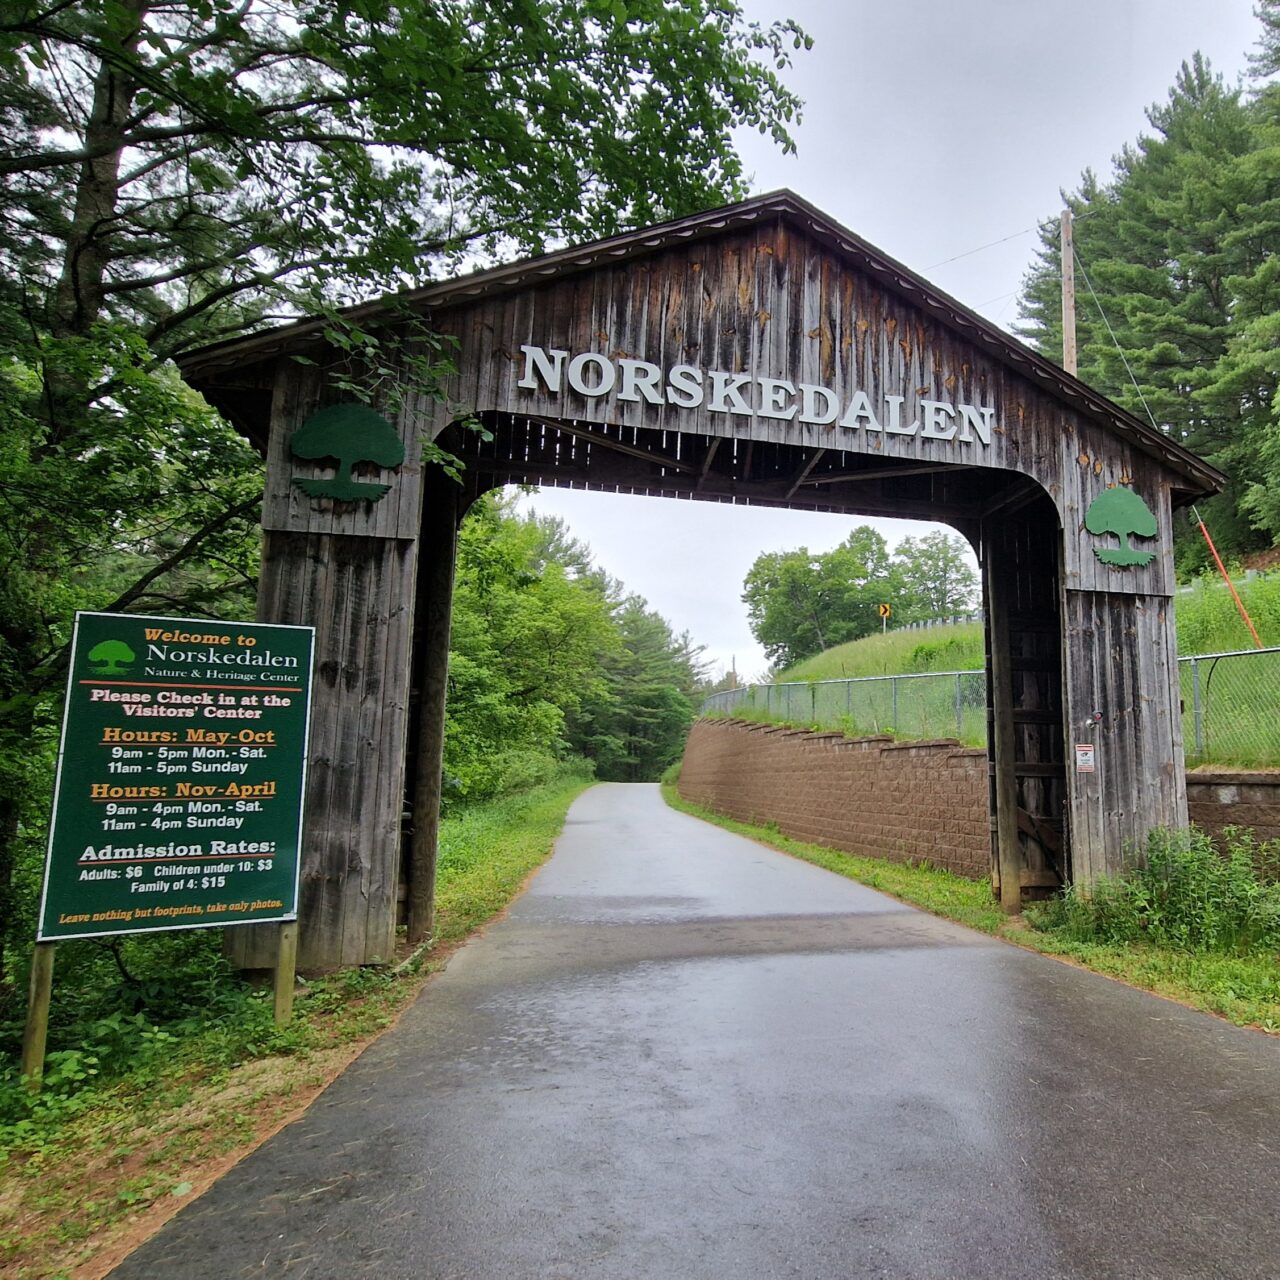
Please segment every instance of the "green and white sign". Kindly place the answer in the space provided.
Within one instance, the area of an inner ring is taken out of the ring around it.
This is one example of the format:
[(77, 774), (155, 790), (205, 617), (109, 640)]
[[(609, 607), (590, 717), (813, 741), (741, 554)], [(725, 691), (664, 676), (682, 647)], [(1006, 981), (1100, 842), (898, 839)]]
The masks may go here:
[(76, 619), (38, 935), (39, 941), (128, 933), (291, 920), (296, 916), (314, 628), (80, 612)]

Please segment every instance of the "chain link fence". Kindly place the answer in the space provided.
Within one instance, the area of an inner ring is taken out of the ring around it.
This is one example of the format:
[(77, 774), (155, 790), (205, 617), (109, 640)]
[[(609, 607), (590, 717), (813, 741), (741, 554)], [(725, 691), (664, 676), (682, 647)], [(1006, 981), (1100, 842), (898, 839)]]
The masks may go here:
[(1275, 767), (1280, 765), (1280, 647), (1189, 656), (1180, 660), (1180, 688), (1183, 710), (1184, 747), (1188, 765), (1217, 764), (1244, 767)]
[(780, 723), (793, 723), (840, 730), (853, 737), (885, 733), (904, 739), (955, 737), (972, 746), (985, 743), (986, 701), (985, 674), (979, 671), (900, 675), (749, 686), (715, 693), (705, 701), (702, 714), (721, 714)]
[[(703, 703), (703, 713), (840, 730), (851, 736), (887, 733), (904, 740), (953, 737), (970, 746), (986, 745), (986, 685), (983, 671), (960, 671), (746, 686), (713, 694)], [(1280, 648), (1188, 656), (1179, 660), (1184, 746), (1188, 766), (1211, 764), (1251, 767), (1280, 767)]]

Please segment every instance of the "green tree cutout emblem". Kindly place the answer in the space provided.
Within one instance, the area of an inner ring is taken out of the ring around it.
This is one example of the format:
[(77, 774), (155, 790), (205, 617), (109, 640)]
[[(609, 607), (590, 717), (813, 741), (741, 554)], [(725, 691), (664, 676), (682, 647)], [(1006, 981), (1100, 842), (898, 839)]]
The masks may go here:
[(1120, 540), (1119, 548), (1095, 548), (1095, 554), (1102, 563), (1117, 566), (1144, 566), (1154, 558), (1155, 553), (1133, 549), (1128, 540), (1130, 534), (1145, 538), (1154, 537), (1158, 531), (1158, 525), (1155, 517), (1141, 497), (1129, 488), (1117, 486), (1101, 492), (1086, 511), (1084, 524), (1087, 530), (1094, 535), (1115, 534)]
[(100, 641), (87, 655), (95, 675), (114, 676), (126, 674), (136, 659), (134, 651), (123, 641), (112, 639)]
[(327, 497), (343, 501), (378, 501), (389, 491), (390, 485), (353, 479), (354, 468), (362, 463), (395, 470), (405, 461), (404, 445), (392, 425), (377, 412), (362, 404), (343, 404), (323, 409), (312, 415), (295, 433), (290, 442), (291, 455), (302, 460), (335, 460), (338, 473), (331, 479), (294, 478), (294, 483), (311, 497)]

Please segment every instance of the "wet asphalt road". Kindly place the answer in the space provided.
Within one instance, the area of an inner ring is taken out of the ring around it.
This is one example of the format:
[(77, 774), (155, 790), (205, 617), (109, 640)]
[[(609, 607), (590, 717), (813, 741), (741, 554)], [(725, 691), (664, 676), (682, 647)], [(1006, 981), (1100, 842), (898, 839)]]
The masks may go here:
[(118, 1280), (262, 1277), (680, 1280), (856, 1277), (1211, 1278), (1280, 1276), (1280, 1043), (930, 918), (842, 879), (666, 809), (655, 787), (604, 785), (577, 801), (557, 851), (507, 917), (458, 954), (401, 1022), (360, 1058), (301, 1119), (243, 1162), (112, 1273)]

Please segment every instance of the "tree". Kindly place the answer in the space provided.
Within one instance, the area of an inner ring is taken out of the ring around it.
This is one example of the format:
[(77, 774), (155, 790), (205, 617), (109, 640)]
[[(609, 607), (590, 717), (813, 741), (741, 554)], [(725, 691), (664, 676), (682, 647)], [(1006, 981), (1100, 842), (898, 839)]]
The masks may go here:
[(896, 589), (884, 538), (869, 526), (859, 526), (831, 552), (814, 555), (803, 547), (791, 552), (764, 553), (755, 560), (744, 581), (743, 601), (747, 606), (750, 627), (772, 662), (785, 668), (834, 645), (868, 634), (879, 625), (878, 605), (892, 599)]
[(509, 503), (490, 495), (472, 507), (461, 530), (453, 608), (444, 768), (455, 798), (483, 798), (545, 777), (569, 748), (565, 719), (585, 701), (606, 692), (605, 666), (622, 648), (608, 603), (592, 579), (575, 577), (546, 555), (544, 534), (535, 521), (513, 517)]
[(588, 547), (569, 537), (559, 520), (514, 516), (511, 502), (490, 495), (471, 510), (461, 532), (450, 659), (445, 766), (452, 800), (484, 797), (541, 779), (572, 754), (589, 758), (601, 779), (653, 780), (679, 755), (694, 712), (694, 693), (701, 674), (699, 652), (686, 635), (675, 635), (666, 621), (592, 564)]
[(1257, 48), (1249, 57), (1250, 66), (1255, 75), (1261, 78), (1280, 73), (1280, 0), (1256, 0), (1253, 12), (1263, 26)]
[(945, 617), (970, 610), (977, 581), (962, 540), (939, 530), (917, 539), (906, 538), (891, 557), (882, 536), (870, 526), (861, 525), (830, 552), (814, 555), (804, 548), (788, 552), (765, 553), (758, 557), (745, 579), (743, 597), (753, 633), (774, 664), (785, 669), (819, 652), (881, 629), (880, 604), (890, 604), (896, 623)]
[(896, 570), (899, 602), (894, 615), (898, 622), (943, 619), (967, 613), (973, 609), (978, 582), (966, 544), (957, 536), (936, 530), (920, 538), (904, 538), (894, 552), (893, 563)]
[[(1273, 498), (1280, 476), (1280, 450), (1275, 450), (1275, 394), (1280, 367), (1274, 356), (1280, 297), (1275, 261), (1280, 242), (1280, 146), (1275, 89), (1268, 86), (1252, 101), (1224, 84), (1199, 55), (1182, 67), (1167, 101), (1148, 110), (1152, 132), (1121, 150), (1112, 179), (1105, 184), (1087, 172), (1077, 191), (1065, 196), (1076, 215), (1076, 247), (1085, 275), (1078, 314), (1081, 378), (1228, 472), (1225, 494), (1200, 504), (1220, 546), (1234, 554), (1267, 545), (1280, 534), (1280, 508)], [(1042, 251), (1024, 286), (1021, 332), (1054, 359), (1062, 352), (1057, 221), (1042, 232)], [(1175, 551), (1181, 575), (1202, 569), (1208, 553), (1189, 525), (1176, 529)], [(1265, 4), (1264, 23), (1275, 19), (1275, 4)]]
[(586, 699), (569, 718), (570, 743), (595, 762), (597, 776), (605, 780), (654, 781), (681, 755), (688, 730), (696, 715), (697, 693), (702, 673), (701, 648), (693, 645), (687, 633), (675, 634), (665, 619), (648, 608), (642, 597), (630, 593), (614, 606), (612, 615), (621, 641), (620, 650), (605, 660), (606, 687), (594, 697)]
[(58, 335), (87, 333), (104, 314), (131, 317), (151, 349), (170, 352), (252, 324), (283, 306), (310, 310), (425, 279), (443, 258), (515, 244), (532, 252), (554, 237), (590, 237), (702, 208), (741, 188), (741, 167), (729, 139), (737, 125), (757, 127), (790, 148), (786, 127), (799, 106), (776, 75), (806, 38), (793, 23), (749, 24), (733, 0), (688, 0), (672, 7), (643, 0), (394, 0), (370, 7), (325, 0), (109, 0), (15, 1), (0, 24), (0, 66), (9, 85), (0, 107), (7, 145), (1, 157), (4, 271)]

